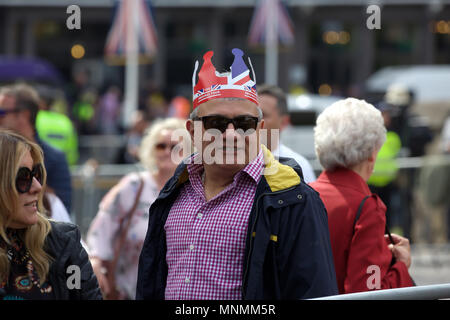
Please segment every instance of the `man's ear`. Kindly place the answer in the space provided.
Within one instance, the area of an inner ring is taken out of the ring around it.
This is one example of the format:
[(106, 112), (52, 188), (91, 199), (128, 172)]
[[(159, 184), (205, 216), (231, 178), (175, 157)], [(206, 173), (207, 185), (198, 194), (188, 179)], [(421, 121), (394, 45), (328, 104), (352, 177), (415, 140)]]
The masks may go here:
[(193, 120), (189, 119), (186, 122), (186, 129), (189, 133), (191, 137), (191, 138), (193, 142), (194, 136), (194, 124)]
[(260, 129), (264, 129), (265, 123), (264, 119), (261, 119), (260, 124)]

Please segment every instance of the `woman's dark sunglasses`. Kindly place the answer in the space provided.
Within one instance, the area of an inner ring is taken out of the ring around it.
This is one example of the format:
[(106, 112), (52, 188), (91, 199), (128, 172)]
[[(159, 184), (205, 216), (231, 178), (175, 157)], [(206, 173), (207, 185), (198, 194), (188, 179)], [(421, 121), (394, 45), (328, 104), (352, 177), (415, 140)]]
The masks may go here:
[(192, 120), (201, 120), (205, 129), (217, 129), (224, 134), (230, 122), (233, 124), (235, 130), (241, 129), (245, 132), (250, 129), (256, 130), (259, 119), (258, 117), (243, 115), (245, 116), (239, 116), (231, 119), (223, 116), (217, 115), (213, 115), (209, 116), (197, 117)]
[(32, 185), (33, 181), (33, 178), (36, 178), (38, 182), (42, 185), (43, 181), (43, 169), (41, 164), (37, 164), (30, 170), (29, 168), (25, 167), (21, 167), (18, 171), (16, 178), (16, 188), (19, 193), (27, 193), (30, 189)]
[(165, 148), (170, 148), (170, 150), (173, 150), (176, 146), (176, 144), (169, 144), (163, 143), (159, 143), (155, 145), (155, 149), (161, 151), (167, 149)]

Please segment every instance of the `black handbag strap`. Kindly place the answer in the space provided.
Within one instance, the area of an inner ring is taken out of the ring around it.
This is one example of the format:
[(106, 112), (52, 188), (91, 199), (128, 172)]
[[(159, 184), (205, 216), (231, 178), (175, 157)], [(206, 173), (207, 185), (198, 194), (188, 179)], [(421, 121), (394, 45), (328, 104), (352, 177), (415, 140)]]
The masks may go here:
[(366, 200), (370, 197), (372, 196), (370, 195), (365, 197), (364, 197), (359, 206), (356, 214), (353, 226), (353, 232), (354, 234), (354, 230), (357, 222), (359, 218), (362, 211), (362, 209)]
[[(356, 214), (353, 226), (353, 234), (357, 222), (361, 214), (362, 210), (363, 207), (366, 200), (372, 196), (370, 195), (364, 197), (359, 206)], [(393, 243), (395, 242), (393, 240), (387, 224), (386, 222), (385, 227), (385, 235), (386, 233), (389, 237), (392, 244)]]
[[(364, 197), (359, 206), (355, 217), (353, 228), (353, 235), (354, 233), (356, 224), (360, 216), (365, 202), (371, 195)], [(392, 244), (394, 244), (390, 231), (386, 221), (385, 226), (385, 234), (387, 234)], [(391, 266), (397, 261), (393, 255), (391, 261), (390, 266)], [(416, 286), (416, 284), (413, 278), (410, 276), (413, 286)]]

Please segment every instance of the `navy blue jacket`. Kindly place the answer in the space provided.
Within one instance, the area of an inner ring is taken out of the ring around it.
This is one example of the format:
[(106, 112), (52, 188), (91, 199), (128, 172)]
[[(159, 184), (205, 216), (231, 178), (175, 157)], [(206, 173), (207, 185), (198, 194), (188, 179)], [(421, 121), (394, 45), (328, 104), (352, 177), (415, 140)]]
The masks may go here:
[[(302, 170), (293, 160), (288, 163), (294, 167), (279, 163), (269, 151), (263, 147), (266, 166), (265, 171), (258, 184), (249, 219), (242, 279), (242, 299), (303, 299), (338, 294), (334, 265), (330, 241), (326, 210), (318, 194), (300, 179)], [(147, 235), (140, 255), (136, 299), (164, 299), (168, 269), (166, 261), (166, 242), (164, 226), (171, 207), (176, 199), (182, 186), (188, 179), (186, 164), (180, 164), (173, 177), (168, 181), (155, 202), (151, 206)]]
[(70, 214), (72, 192), (71, 177), (67, 161), (65, 155), (62, 151), (56, 149), (40, 139), (37, 135), (35, 139), (42, 149), (44, 156), (44, 163), (47, 173), (47, 185), (52, 188), (55, 193), (61, 200)]

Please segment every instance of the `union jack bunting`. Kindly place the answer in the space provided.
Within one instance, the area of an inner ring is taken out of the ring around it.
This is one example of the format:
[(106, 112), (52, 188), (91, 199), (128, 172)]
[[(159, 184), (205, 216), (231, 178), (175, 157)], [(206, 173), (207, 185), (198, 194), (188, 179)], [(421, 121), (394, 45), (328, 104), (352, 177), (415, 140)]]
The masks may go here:
[(280, 42), (286, 45), (291, 45), (294, 41), (294, 30), (292, 21), (288, 13), (286, 8), (280, 0), (261, 0), (255, 9), (250, 28), (248, 39), (250, 45), (262, 44), (269, 40), (266, 31), (266, 24), (270, 24), (276, 22), (276, 28), (278, 31), (277, 37), (279, 38)]
[[(253, 81), (250, 77), (248, 68), (243, 59), (243, 51), (235, 47), (232, 51), (234, 56), (234, 60), (231, 66), (231, 71), (223, 75), (219, 74), (212, 63), (211, 59), (213, 55), (213, 51), (208, 51), (203, 57), (204, 62), (201, 69), (198, 74), (199, 81), (195, 83), (196, 77), (196, 73), (198, 66), (198, 60), (196, 63), (193, 78), (193, 107), (195, 108), (202, 103), (214, 99), (219, 98), (234, 97), (246, 99), (258, 105), (258, 101), (255, 78), (253, 73)], [(250, 67), (251, 63), (249, 58)]]
[[(157, 38), (156, 31), (152, 15), (150, 4), (149, 0), (117, 0), (113, 22), (108, 35), (105, 47), (105, 55), (108, 57), (120, 57), (137, 50), (140, 55), (148, 57), (155, 56), (157, 49)], [(137, 34), (137, 42), (129, 40), (129, 27)], [(138, 18), (133, 22), (133, 4), (138, 6), (137, 10)]]

